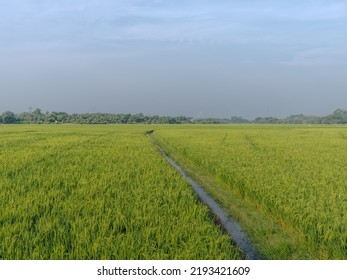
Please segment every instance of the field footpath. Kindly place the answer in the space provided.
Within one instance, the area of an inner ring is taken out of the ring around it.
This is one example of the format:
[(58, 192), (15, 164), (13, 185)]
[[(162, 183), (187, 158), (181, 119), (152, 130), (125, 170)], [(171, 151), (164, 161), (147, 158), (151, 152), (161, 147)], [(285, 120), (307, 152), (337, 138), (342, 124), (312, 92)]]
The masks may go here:
[(224, 230), (230, 235), (232, 241), (241, 251), (244, 256), (246, 260), (260, 260), (264, 259), (259, 253), (256, 249), (252, 242), (249, 238), (247, 234), (236, 221), (230, 218), (229, 216), (213, 198), (208, 195), (200, 185), (189, 176), (186, 173), (178, 164), (165, 153), (158, 143), (152, 136), (153, 130), (146, 132), (146, 135), (155, 146), (158, 150), (169, 163), (172, 166), (185, 178), (192, 187), (198, 196), (201, 201), (206, 204), (214, 216), (217, 223), (221, 225)]

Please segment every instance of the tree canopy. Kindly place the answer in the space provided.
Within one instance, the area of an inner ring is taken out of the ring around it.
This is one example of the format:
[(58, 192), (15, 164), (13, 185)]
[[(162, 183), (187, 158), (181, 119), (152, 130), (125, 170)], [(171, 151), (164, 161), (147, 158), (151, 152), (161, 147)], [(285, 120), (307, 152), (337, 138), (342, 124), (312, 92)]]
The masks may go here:
[(41, 109), (38, 108), (32, 111), (16, 114), (10, 111), (3, 112), (0, 116), (0, 123), (7, 124), (29, 124), (58, 123), (94, 124), (135, 124), (139, 123), (150, 124), (170, 124), (205, 123), (216, 124), (239, 123), (252, 123), (275, 124), (347, 124), (347, 110), (341, 109), (337, 109), (331, 114), (324, 116), (307, 116), (302, 114), (292, 115), (282, 119), (271, 117), (258, 117), (253, 120), (249, 120), (238, 116), (233, 116), (230, 118), (203, 118), (195, 119), (191, 117), (181, 116), (172, 117), (170, 116), (160, 116), (156, 115), (152, 116), (147, 116), (142, 113), (134, 114), (122, 114), (100, 113), (79, 113), (69, 114), (65, 112), (47, 112), (43, 113)]

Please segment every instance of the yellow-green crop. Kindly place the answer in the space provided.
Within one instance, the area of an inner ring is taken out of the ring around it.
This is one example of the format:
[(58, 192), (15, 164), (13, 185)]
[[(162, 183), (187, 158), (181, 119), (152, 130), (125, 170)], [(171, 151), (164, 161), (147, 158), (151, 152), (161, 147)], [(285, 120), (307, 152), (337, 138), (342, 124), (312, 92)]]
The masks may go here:
[(201, 126), (181, 126), (160, 128), (153, 134), (167, 152), (195, 176), (224, 207), (246, 227), (260, 251), (268, 258), (279, 259), (347, 259), (347, 132), (346, 127), (275, 126), (247, 125), (205, 125)]
[(0, 259), (228, 259), (241, 258), (239, 251), (230, 244), (229, 238), (214, 223), (206, 207), (200, 203), (190, 187), (180, 175), (165, 161), (145, 135), (146, 126), (134, 126), (108, 125), (102, 126), (52, 125), (0, 126)]

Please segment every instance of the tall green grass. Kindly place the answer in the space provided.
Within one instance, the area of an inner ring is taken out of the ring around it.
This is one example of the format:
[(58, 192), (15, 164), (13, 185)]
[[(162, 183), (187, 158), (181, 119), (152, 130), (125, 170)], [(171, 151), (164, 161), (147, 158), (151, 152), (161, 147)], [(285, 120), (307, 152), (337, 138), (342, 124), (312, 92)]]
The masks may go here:
[(268, 258), (281, 259), (347, 259), (347, 134), (345, 127), (266, 126), (204, 125), (206, 126), (182, 126), (173, 128), (169, 127), (158, 129), (154, 135), (168, 153), (193, 173), (200, 182), (222, 203), (225, 208), (245, 226), (263, 254)]
[(229, 238), (214, 224), (207, 208), (200, 203), (188, 184), (161, 156), (145, 136), (146, 126), (116, 126), (34, 125), (0, 126), (0, 259), (205, 259), (237, 259), (242, 258), (238, 250), (230, 244)]

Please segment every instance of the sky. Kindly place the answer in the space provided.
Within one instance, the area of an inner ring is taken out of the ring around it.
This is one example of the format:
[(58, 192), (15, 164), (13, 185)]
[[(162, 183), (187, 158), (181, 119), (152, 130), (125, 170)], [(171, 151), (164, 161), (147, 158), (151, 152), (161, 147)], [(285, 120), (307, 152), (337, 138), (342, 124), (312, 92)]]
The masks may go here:
[(9, 110), (17, 113), (37, 108), (43, 111), (64, 111), (70, 113), (100, 112), (179, 116), (229, 118), (236, 115), (250, 119), (260, 116), (286, 117), (293, 114), (326, 115), (338, 108), (347, 109), (347, 0), (171, 0), (10, 0), (0, 0), (0, 113)]

